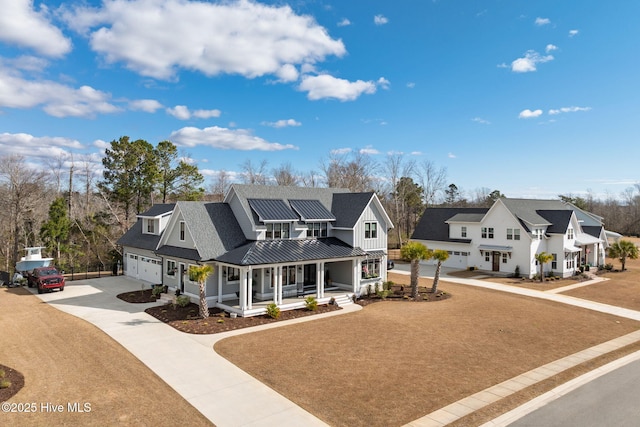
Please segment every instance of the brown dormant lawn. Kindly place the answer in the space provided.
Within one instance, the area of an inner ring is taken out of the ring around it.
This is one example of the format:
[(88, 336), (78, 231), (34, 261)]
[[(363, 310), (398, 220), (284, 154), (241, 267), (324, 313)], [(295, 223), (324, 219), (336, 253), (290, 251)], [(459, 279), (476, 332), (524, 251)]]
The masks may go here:
[[(332, 426), (399, 426), (421, 417), (460, 399), (532, 369), (640, 328), (639, 322), (547, 301), (443, 282), (439, 288), (452, 294), (452, 298), (443, 301), (429, 302), (388, 301), (371, 304), (358, 312), (229, 338), (219, 342), (215, 350), (252, 375)], [(391, 273), (389, 278), (397, 283), (408, 282), (409, 277)], [(421, 284), (430, 286), (431, 280), (424, 280)]]
[[(15, 406), (2, 407), (9, 410), (0, 414), (0, 426), (48, 426), (59, 425), (82, 426), (154, 426), (171, 425), (212, 426), (210, 422), (147, 367), (119, 344), (91, 324), (48, 305), (25, 289), (19, 288), (0, 288), (0, 310), (2, 322), (0, 363), (24, 374), (25, 386), (7, 401)], [(72, 409), (82, 408), (83, 412), (70, 412), (69, 403)]]

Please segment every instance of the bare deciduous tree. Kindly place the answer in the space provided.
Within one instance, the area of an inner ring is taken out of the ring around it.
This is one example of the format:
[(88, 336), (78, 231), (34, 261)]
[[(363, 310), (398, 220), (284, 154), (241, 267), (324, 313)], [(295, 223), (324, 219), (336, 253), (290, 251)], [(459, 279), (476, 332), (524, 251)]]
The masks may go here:
[(298, 177), (298, 173), (294, 170), (290, 162), (286, 162), (278, 167), (273, 169), (272, 173), (276, 183), (276, 185), (283, 186), (298, 186), (300, 181)]
[(243, 162), (241, 166), (242, 174), (242, 179), (243, 183), (247, 184), (260, 185), (266, 185), (268, 181), (268, 177), (266, 172), (267, 164), (268, 164), (267, 160), (262, 160), (259, 164), (255, 165), (248, 159)]
[(424, 160), (416, 172), (418, 177), (418, 181), (422, 189), (424, 202), (426, 207), (433, 206), (436, 202), (437, 193), (443, 193), (446, 187), (447, 171), (445, 167), (437, 167), (432, 161)]

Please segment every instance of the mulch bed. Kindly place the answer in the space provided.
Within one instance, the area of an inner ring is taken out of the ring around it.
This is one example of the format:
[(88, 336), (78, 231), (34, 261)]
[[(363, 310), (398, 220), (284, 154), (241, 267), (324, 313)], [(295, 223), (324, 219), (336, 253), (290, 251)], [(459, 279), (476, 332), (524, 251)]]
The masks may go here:
[(364, 307), (372, 303), (384, 301), (422, 302), (429, 302), (442, 301), (451, 298), (451, 294), (445, 291), (439, 289), (435, 294), (431, 292), (431, 287), (418, 286), (418, 298), (414, 300), (411, 296), (411, 286), (405, 285), (392, 285), (389, 294), (384, 296), (375, 294), (364, 296), (356, 300), (356, 303)]
[(152, 293), (152, 289), (146, 289), (144, 290), (139, 290), (118, 294), (117, 297), (118, 298), (129, 303), (145, 303), (156, 302), (156, 297)]
[(206, 319), (200, 318), (198, 305), (191, 303), (185, 307), (175, 306), (171, 304), (147, 308), (145, 312), (180, 331), (193, 334), (212, 334), (282, 321), (340, 310), (338, 305), (318, 305), (315, 311), (304, 309), (281, 311), (277, 320), (265, 315), (230, 318), (229, 314), (218, 308), (209, 308), (210, 317)]
[[(171, 304), (148, 308), (145, 312), (180, 331), (195, 334), (213, 334), (286, 320), (334, 311), (341, 308), (336, 305), (318, 305), (317, 310), (313, 311), (305, 309), (301, 309), (282, 311), (278, 319), (274, 319), (266, 315), (230, 318), (228, 313), (218, 308), (209, 308), (210, 318), (204, 319), (199, 316), (199, 308), (197, 304), (191, 303), (185, 307), (175, 306)], [(419, 297), (416, 301), (411, 296), (411, 287), (403, 285), (393, 285), (387, 295), (383, 297), (379, 295), (373, 294), (360, 298), (355, 302), (362, 306), (381, 301), (395, 301), (420, 302), (441, 301), (450, 298), (451, 294), (440, 290), (434, 295), (429, 287), (418, 287)], [(127, 292), (117, 295), (119, 299), (131, 303), (148, 303), (157, 301), (150, 289)]]
[(8, 400), (20, 391), (23, 387), (25, 383), (23, 375), (19, 372), (9, 367), (0, 364), (0, 370), (4, 372), (4, 378), (0, 377), (0, 381), (8, 381), (12, 384), (6, 388), (0, 388), (0, 402), (4, 402)]

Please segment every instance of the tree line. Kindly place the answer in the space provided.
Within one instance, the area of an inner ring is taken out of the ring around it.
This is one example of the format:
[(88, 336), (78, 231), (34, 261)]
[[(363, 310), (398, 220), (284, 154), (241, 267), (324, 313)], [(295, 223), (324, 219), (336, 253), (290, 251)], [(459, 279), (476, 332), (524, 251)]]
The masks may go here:
[[(79, 268), (97, 264), (107, 268), (122, 256), (116, 242), (136, 220), (136, 215), (146, 210), (154, 204), (188, 200), (221, 201), (232, 182), (249, 184), (347, 188), (353, 192), (375, 191), (396, 226), (389, 236), (389, 247), (400, 247), (407, 242), (425, 209), (432, 207), (490, 207), (496, 199), (504, 196), (499, 190), (482, 187), (467, 191), (452, 183), (445, 169), (428, 160), (418, 161), (400, 154), (390, 154), (380, 161), (369, 155), (356, 151), (344, 154), (331, 154), (319, 163), (317, 170), (298, 171), (289, 162), (270, 168), (266, 160), (257, 163), (247, 160), (239, 166), (240, 171), (237, 175), (224, 170), (218, 171), (207, 188), (202, 174), (188, 155), (181, 154), (171, 141), (161, 141), (154, 146), (146, 141), (124, 136), (111, 142), (103, 157), (101, 174), (93, 161), (75, 160), (72, 155), (51, 159), (39, 169), (30, 168), (23, 157), (15, 155), (0, 157), (0, 193), (5, 201), (5, 209), (0, 210), (0, 269), (11, 272), (24, 247), (43, 245), (61, 268)], [(586, 198), (563, 194), (557, 197), (604, 218), (607, 229), (626, 235), (640, 235), (640, 184), (635, 184), (618, 197), (610, 196), (601, 201), (588, 192)]]

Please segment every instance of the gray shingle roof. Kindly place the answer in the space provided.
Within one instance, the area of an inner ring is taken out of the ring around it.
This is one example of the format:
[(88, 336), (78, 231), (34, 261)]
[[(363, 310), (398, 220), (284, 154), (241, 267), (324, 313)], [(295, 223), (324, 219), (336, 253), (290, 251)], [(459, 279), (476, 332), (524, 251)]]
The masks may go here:
[(537, 212), (540, 211), (572, 210), (570, 206), (560, 200), (521, 199), (502, 198), (501, 200), (510, 212), (517, 218), (533, 226), (546, 226), (551, 225), (551, 222), (546, 219)]
[(484, 216), (488, 210), (487, 208), (427, 208), (417, 225), (411, 239), (440, 241), (449, 242), (470, 243), (470, 239), (449, 238), (449, 226), (445, 221), (458, 217), (469, 218), (476, 218), (479, 216)]
[(458, 213), (456, 214), (448, 220), (446, 221), (451, 222), (481, 222), (485, 215), (485, 213), (469, 213), (463, 212), (465, 213)]
[(245, 243), (246, 239), (229, 205), (224, 203), (188, 202), (178, 202), (176, 206), (183, 215), (184, 220), (195, 244), (195, 248), (199, 254), (201, 260), (210, 260)]
[(359, 257), (368, 255), (362, 249), (352, 247), (336, 238), (325, 238), (321, 239), (291, 240), (276, 240), (254, 241), (244, 245), (217, 258), (221, 262), (237, 265), (256, 265), (300, 262), (327, 259)]
[(558, 234), (563, 234), (567, 232), (568, 227), (573, 211), (569, 210), (538, 210), (537, 213), (551, 224), (546, 231), (547, 233)]
[(142, 213), (138, 215), (140, 216), (147, 217), (151, 217), (162, 216), (170, 213), (175, 208), (175, 203), (171, 203), (169, 204), (158, 204), (154, 205), (149, 209)]
[(337, 218), (318, 200), (310, 200), (290, 199), (289, 202), (294, 211), (298, 213), (303, 221), (333, 221)]
[(160, 240), (160, 236), (148, 234), (143, 234), (142, 225), (142, 219), (138, 219), (138, 221), (116, 242), (118, 245), (142, 249), (149, 250), (155, 250)]
[(331, 206), (331, 211), (334, 215), (337, 221), (332, 225), (335, 227), (339, 227), (350, 228), (354, 227), (366, 207), (373, 197), (374, 192), (367, 192), (365, 193), (338, 193), (334, 194)]

